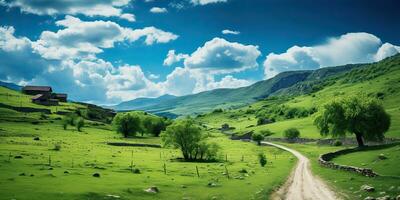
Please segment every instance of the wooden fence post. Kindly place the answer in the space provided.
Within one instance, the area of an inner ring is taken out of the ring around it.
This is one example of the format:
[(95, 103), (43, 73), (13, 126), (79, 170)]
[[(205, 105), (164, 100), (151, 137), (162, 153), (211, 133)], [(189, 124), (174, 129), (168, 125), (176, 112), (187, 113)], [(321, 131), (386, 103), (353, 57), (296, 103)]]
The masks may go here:
[(167, 172), (166, 165), (165, 162), (163, 167), (164, 169), (164, 174), (168, 173)]
[(199, 172), (197, 165), (196, 164), (196, 168), (197, 176), (200, 177)]
[(225, 168), (228, 180), (230, 178), (228, 169), (227, 168), (225, 164)]

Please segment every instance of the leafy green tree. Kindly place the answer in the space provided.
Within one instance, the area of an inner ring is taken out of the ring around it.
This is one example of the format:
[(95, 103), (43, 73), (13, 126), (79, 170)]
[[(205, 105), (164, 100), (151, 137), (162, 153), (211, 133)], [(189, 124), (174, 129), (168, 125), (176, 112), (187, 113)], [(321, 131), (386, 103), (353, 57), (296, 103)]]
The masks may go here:
[(80, 132), (82, 128), (84, 125), (84, 119), (81, 117), (79, 117), (76, 122), (76, 127), (79, 132)]
[(263, 167), (267, 164), (267, 159), (265, 154), (261, 152), (258, 154), (258, 156), (260, 165)]
[(264, 135), (260, 134), (262, 133), (255, 132), (257, 133), (253, 133), (252, 136), (252, 140), (256, 142), (257, 142), (258, 145), (261, 145), (261, 141), (264, 140)]
[(133, 113), (119, 113), (114, 117), (113, 121), (113, 125), (115, 126), (117, 132), (122, 134), (125, 138), (129, 136), (134, 136), (139, 132), (143, 130), (140, 117), (137, 114)]
[(196, 160), (199, 153), (199, 147), (204, 139), (204, 137), (201, 132), (199, 127), (195, 123), (193, 119), (187, 118), (188, 119), (179, 120), (175, 121), (172, 125), (168, 126), (165, 131), (161, 134), (162, 141), (165, 146), (171, 145), (175, 147), (180, 149), (182, 153), (185, 160)]
[(390, 128), (390, 115), (386, 113), (383, 107), (378, 100), (368, 97), (364, 94), (359, 96), (353, 96), (333, 101), (325, 105), (322, 110), (316, 118), (314, 122), (323, 136), (331, 135), (334, 137), (345, 136), (346, 132), (355, 134), (359, 147), (364, 147), (364, 139), (367, 141), (381, 141), (384, 137), (384, 133)]
[(289, 140), (293, 140), (294, 139), (299, 138), (300, 134), (300, 131), (298, 129), (294, 128), (288, 128), (290, 129), (286, 129), (284, 132), (284, 137)]

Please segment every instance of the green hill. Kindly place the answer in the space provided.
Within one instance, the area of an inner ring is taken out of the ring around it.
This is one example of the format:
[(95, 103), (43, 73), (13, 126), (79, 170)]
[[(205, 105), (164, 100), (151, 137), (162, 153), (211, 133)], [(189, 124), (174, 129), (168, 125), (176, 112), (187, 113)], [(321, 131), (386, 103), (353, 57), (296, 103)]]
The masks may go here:
[[(314, 113), (325, 103), (335, 98), (360, 93), (365, 93), (371, 96), (381, 99), (383, 105), (391, 117), (392, 122), (391, 127), (386, 136), (396, 138), (400, 137), (400, 77), (400, 54), (377, 63), (354, 66), (356, 65), (348, 66), (351, 70), (346, 72), (332, 73), (335, 68), (329, 68), (315, 71), (313, 75), (308, 75), (309, 79), (295, 84), (290, 87), (284, 88), (275, 92), (269, 97), (244, 107), (233, 109), (226, 109), (222, 112), (215, 112), (203, 115), (199, 115), (198, 119), (204, 123), (211, 127), (218, 128), (224, 123), (235, 125), (235, 132), (242, 133), (250, 131), (256, 131), (268, 129), (276, 133), (270, 137), (282, 137), (282, 133), (286, 128), (297, 127), (302, 133), (302, 137), (311, 138), (320, 138), (318, 131), (313, 124), (314, 117)], [(263, 125), (256, 125), (259, 118), (267, 118), (276, 122)], [(317, 78), (316, 72), (325, 78)], [(328, 72), (334, 75), (324, 76)]]
[(328, 78), (342, 74), (359, 66), (360, 65), (347, 65), (345, 66), (331, 67), (315, 70), (283, 72), (272, 78), (267, 80), (261, 81), (247, 87), (228, 89), (217, 89), (196, 94), (167, 99), (158, 100), (157, 104), (152, 104), (148, 105), (142, 102), (141, 100), (137, 101), (124, 102), (114, 107), (117, 110), (128, 110), (139, 109), (162, 115), (173, 116), (186, 115), (190, 115), (208, 112), (218, 108), (237, 108), (267, 97), (298, 84), (305, 82), (315, 82), (324, 80)]

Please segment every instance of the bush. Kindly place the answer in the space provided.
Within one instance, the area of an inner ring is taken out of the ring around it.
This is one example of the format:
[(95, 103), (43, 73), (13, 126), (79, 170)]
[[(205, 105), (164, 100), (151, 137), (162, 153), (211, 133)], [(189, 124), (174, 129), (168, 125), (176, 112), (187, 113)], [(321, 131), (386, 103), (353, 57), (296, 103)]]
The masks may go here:
[(53, 145), (55, 146), (54, 147), (53, 150), (58, 151), (62, 150), (61, 149), (61, 143), (57, 143)]
[(253, 133), (252, 136), (252, 140), (256, 142), (257, 142), (258, 145), (261, 145), (261, 141), (264, 140), (264, 135), (263, 135), (260, 133)]
[(77, 120), (76, 125), (77, 131), (78, 129), (79, 133), (84, 125), (84, 119), (81, 117), (80, 116)]
[(275, 133), (267, 129), (265, 130), (260, 130), (259, 133), (263, 135), (265, 137), (271, 136), (271, 135), (275, 134)]
[(288, 128), (290, 129), (286, 129), (284, 132), (284, 137), (289, 140), (291, 140), (299, 138), (300, 134), (300, 131), (298, 129), (294, 128)]
[(336, 140), (333, 144), (333, 146), (342, 146), (342, 142), (340, 140)]
[(258, 156), (260, 165), (263, 167), (267, 164), (267, 159), (265, 154), (261, 152), (258, 154)]
[(218, 109), (214, 109), (213, 112), (214, 113), (222, 113), (223, 111), (223, 109), (221, 108), (216, 108)]

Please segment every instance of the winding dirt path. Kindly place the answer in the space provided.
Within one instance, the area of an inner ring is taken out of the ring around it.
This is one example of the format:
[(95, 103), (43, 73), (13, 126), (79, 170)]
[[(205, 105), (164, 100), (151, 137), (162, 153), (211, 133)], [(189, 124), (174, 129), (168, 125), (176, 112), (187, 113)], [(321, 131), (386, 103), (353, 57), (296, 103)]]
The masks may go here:
[(338, 198), (332, 190), (322, 181), (313, 175), (310, 168), (310, 163), (309, 159), (297, 151), (284, 146), (268, 142), (261, 142), (264, 144), (276, 147), (282, 149), (291, 153), (298, 158), (298, 162), (292, 174), (283, 187), (280, 188), (272, 197), (273, 199), (284, 200), (334, 200)]

